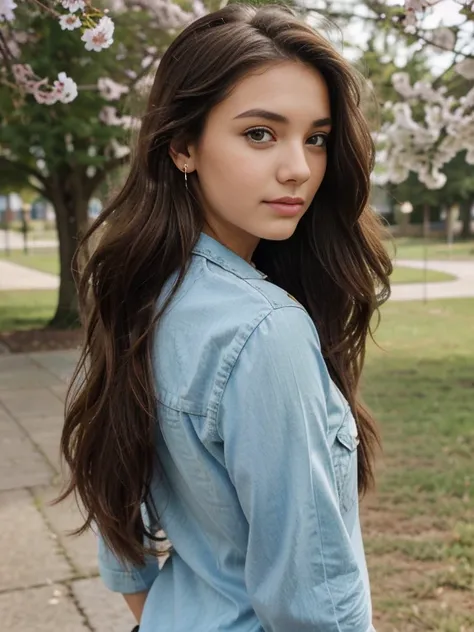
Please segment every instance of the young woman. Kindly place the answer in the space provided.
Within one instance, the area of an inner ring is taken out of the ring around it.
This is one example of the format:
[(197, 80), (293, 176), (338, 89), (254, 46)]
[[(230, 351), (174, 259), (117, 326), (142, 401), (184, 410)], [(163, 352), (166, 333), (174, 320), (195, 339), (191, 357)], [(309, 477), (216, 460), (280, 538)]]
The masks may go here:
[[(369, 632), (372, 628), (370, 591), (359, 521), (358, 497), (371, 485), (377, 433), (375, 423), (358, 398), (358, 386), (372, 313), (388, 295), (391, 264), (381, 242), (379, 223), (368, 202), (373, 153), (370, 133), (360, 110), (358, 81), (348, 64), (323, 37), (284, 8), (232, 5), (192, 23), (169, 47), (158, 68), (126, 184), (88, 233), (101, 236), (81, 278), (80, 289), (87, 338), (67, 410), (61, 447), (72, 474), (66, 493), (77, 492), (86, 510), (86, 528), (95, 524), (99, 533), (99, 568), (108, 588), (123, 593), (143, 632)], [(164, 565), (158, 563), (156, 534), (163, 529), (172, 547)]]

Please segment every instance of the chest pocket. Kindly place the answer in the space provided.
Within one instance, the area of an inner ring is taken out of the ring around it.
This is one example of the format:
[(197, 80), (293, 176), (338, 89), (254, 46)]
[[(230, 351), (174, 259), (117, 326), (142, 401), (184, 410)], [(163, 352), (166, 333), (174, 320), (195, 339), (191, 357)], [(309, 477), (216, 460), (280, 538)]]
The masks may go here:
[(352, 413), (348, 407), (342, 424), (336, 434), (335, 440), (332, 449), (333, 466), (334, 466), (340, 508), (343, 513), (347, 513), (352, 509), (358, 498), (357, 463), (357, 449), (359, 442), (357, 427)]

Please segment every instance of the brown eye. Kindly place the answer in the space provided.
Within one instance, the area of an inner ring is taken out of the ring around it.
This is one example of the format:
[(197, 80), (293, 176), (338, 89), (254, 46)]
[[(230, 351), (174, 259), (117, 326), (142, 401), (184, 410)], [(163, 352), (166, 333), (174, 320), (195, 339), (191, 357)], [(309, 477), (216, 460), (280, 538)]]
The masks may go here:
[(327, 146), (328, 138), (327, 134), (317, 134), (313, 136), (312, 136), (310, 140), (314, 140), (316, 142), (310, 143), (311, 144), (316, 147), (323, 147)]
[(264, 128), (254, 128), (254, 129), (247, 131), (245, 135), (254, 143), (261, 143), (266, 142), (272, 138), (265, 138), (265, 135), (272, 136), (268, 130)]

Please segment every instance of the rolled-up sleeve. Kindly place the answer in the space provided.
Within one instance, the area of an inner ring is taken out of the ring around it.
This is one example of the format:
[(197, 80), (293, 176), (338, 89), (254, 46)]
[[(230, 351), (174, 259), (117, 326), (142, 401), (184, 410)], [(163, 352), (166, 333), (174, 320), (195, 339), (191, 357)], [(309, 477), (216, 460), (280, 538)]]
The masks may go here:
[[(150, 554), (145, 556), (145, 564), (141, 566), (136, 566), (122, 562), (116, 556), (107, 545), (103, 537), (98, 532), (98, 563), (99, 573), (104, 584), (112, 591), (124, 594), (131, 594), (149, 590), (157, 577), (159, 572), (158, 558)], [(153, 547), (153, 543), (147, 541), (147, 547)], [(143, 506), (142, 513), (146, 517), (145, 509)]]
[(249, 525), (249, 536), (245, 570), (245, 580), (252, 605), (266, 632), (367, 632), (372, 629), (370, 600), (339, 507), (335, 477), (327, 435), (326, 395), (329, 381), (316, 330), (310, 318), (302, 308), (290, 306), (277, 309), (264, 318), (248, 338), (236, 359), (221, 398), (218, 414), (218, 427), (223, 440), (226, 465)]

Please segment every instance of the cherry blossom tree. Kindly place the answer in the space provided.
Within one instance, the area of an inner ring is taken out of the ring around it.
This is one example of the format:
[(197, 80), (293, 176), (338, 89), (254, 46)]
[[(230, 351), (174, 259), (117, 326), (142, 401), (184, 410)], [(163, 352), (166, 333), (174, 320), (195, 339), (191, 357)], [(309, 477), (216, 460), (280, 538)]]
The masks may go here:
[(0, 69), (0, 110), (3, 116), (0, 131), (0, 169), (2, 184), (21, 180), (51, 202), (55, 209), (61, 265), (58, 305), (51, 325), (57, 327), (71, 326), (77, 322), (77, 299), (70, 263), (79, 238), (88, 226), (88, 204), (94, 193), (114, 171), (128, 160), (130, 136), (140, 123), (134, 115), (164, 51), (180, 29), (207, 9), (198, 1), (182, 7), (167, 0), (106, 0), (96, 9), (89, 0), (23, 0), (0, 0), (0, 58), (4, 61)]
[[(299, 0), (309, 13), (315, 8), (338, 24), (346, 35), (344, 48), (353, 52), (353, 57), (362, 58), (361, 51), (357, 47), (373, 47), (387, 53), (387, 43), (395, 47), (394, 57), (400, 70), (393, 75), (393, 85), (397, 92), (397, 98), (385, 104), (382, 114), (384, 123), (380, 132), (375, 136), (379, 149), (377, 168), (374, 179), (379, 184), (403, 182), (412, 171), (427, 188), (438, 189), (445, 185), (446, 177), (443, 169), (457, 154), (463, 154), (468, 164), (474, 164), (474, 31), (474, 0), (321, 0)], [(411, 58), (428, 53), (431, 58), (443, 60), (443, 71), (428, 76), (411, 84), (409, 73), (403, 67)]]
[(443, 72), (432, 81), (419, 81), (411, 85), (408, 74), (402, 71), (393, 75), (393, 84), (399, 95), (398, 102), (386, 104), (387, 120), (377, 140), (380, 148), (378, 182), (404, 182), (411, 170), (427, 188), (438, 189), (445, 186), (447, 177), (442, 169), (461, 152), (468, 164), (474, 164), (474, 3), (470, 0), (458, 0), (449, 4), (452, 11), (458, 10), (458, 15), (448, 28), (443, 22), (429, 29), (428, 14), (442, 8), (443, 0), (406, 0), (399, 20), (394, 23), (407, 36), (407, 46), (411, 48), (411, 53), (428, 49), (433, 54), (443, 55), (449, 62)]

